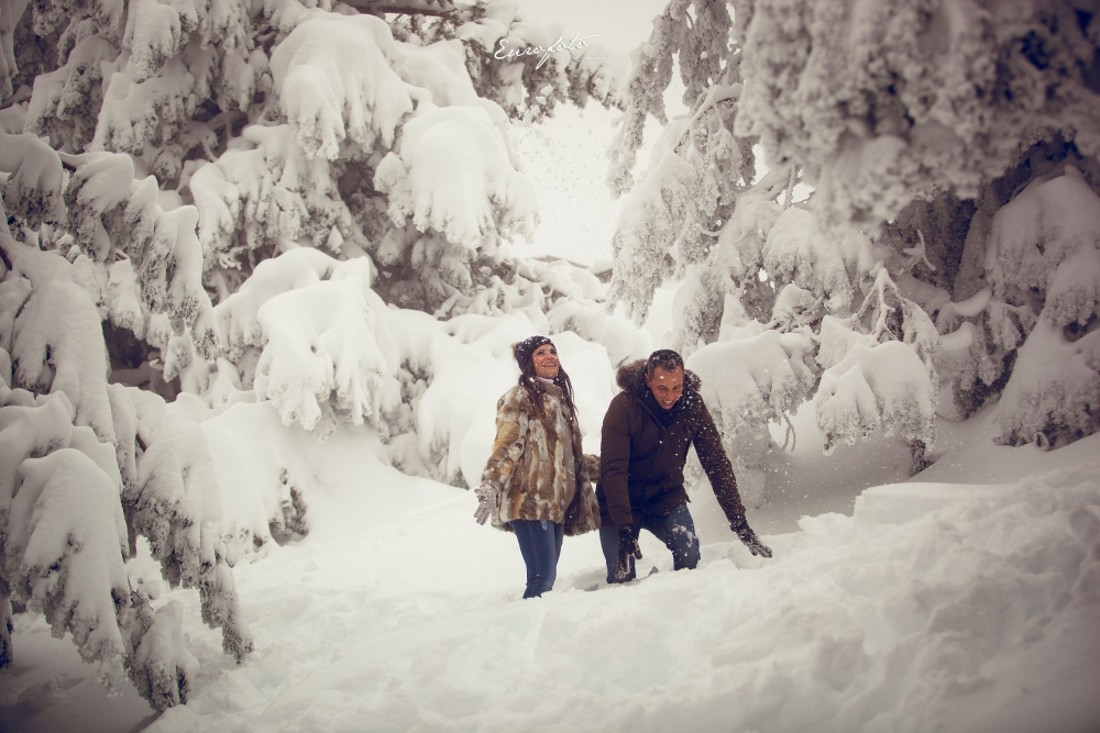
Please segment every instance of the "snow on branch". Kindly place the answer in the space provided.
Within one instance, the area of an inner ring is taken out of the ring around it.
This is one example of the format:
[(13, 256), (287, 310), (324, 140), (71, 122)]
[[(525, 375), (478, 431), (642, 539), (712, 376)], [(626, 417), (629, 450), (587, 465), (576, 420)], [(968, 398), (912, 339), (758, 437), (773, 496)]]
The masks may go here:
[[(1002, 394), (997, 414), (1001, 442), (1019, 444), (1035, 441), (1044, 446), (1060, 445), (1100, 430), (1100, 364), (1095, 353), (1100, 313), (1100, 198), (1074, 168), (1067, 168), (1065, 174), (1033, 182), (994, 215), (987, 248), (986, 265), (993, 296), (986, 318), (992, 341), (1006, 352), (1018, 350), (1011, 375)], [(1038, 309), (1038, 320), (1020, 347), (1024, 332), (1018, 312), (1033, 317)]]
[(177, 56), (189, 40), (190, 33), (199, 26), (199, 7), (206, 3), (182, 2), (161, 3), (156, 0), (131, 0), (126, 18), (126, 25), (122, 41), (124, 47), (130, 51), (126, 67), (133, 81), (140, 83), (153, 76), (167, 60)]
[(61, 216), (60, 205), (64, 174), (58, 154), (43, 141), (30, 134), (11, 135), (0, 130), (0, 172), (8, 174), (2, 188), (3, 206), (9, 216), (21, 227), (35, 229), (45, 221), (55, 220)]
[(672, 0), (662, 15), (654, 20), (653, 29), (647, 42), (636, 49), (631, 58), (633, 69), (624, 94), (625, 108), (620, 128), (609, 150), (610, 165), (607, 179), (613, 193), (619, 195), (631, 189), (633, 182), (632, 172), (637, 161), (637, 151), (642, 147), (647, 117), (652, 116), (663, 125), (667, 122), (663, 93), (672, 79), (673, 57), (682, 34), (683, 15), (691, 0)]
[(814, 400), (818, 424), (824, 434), (826, 453), (830, 452), (842, 441), (851, 444), (878, 431), (886, 435), (899, 434), (910, 446), (921, 446), (921, 452), (931, 447), (935, 438), (935, 389), (928, 369), (912, 347), (899, 341), (890, 341), (873, 345), (857, 343), (841, 361), (825, 370)]
[(64, 156), (65, 161), (75, 167), (65, 195), (77, 242), (88, 255), (98, 262), (109, 261), (116, 253), (130, 257), (139, 281), (143, 299), (152, 311), (168, 313), (177, 334), (188, 331), (200, 352), (209, 353), (215, 340), (212, 306), (202, 284), (202, 250), (196, 233), (198, 213), (194, 205), (165, 210), (159, 205), (157, 182), (151, 177), (135, 181), (134, 163), (128, 155), (107, 153), (89, 153), (78, 156)]
[(224, 345), (232, 351), (252, 347), (261, 347), (253, 386), (258, 398), (272, 401), (286, 425), (296, 422), (308, 430), (320, 429), (319, 435), (328, 435), (339, 419), (359, 426), (365, 422), (381, 428), (384, 415), (400, 402), (400, 387), (393, 375), (399, 365), (395, 342), (389, 330), (387, 307), (371, 289), (371, 264), (365, 257), (341, 263), (319, 252), (302, 247), (263, 263), (247, 283), (215, 309), (227, 339)]
[(784, 420), (806, 400), (815, 383), (816, 375), (810, 364), (811, 341), (806, 334), (767, 330), (756, 336), (736, 341), (721, 341), (707, 345), (692, 353), (684, 364), (702, 379), (701, 393), (713, 416), (735, 468), (744, 500), (751, 506), (760, 506), (764, 500), (764, 468), (772, 443), (767, 424)]
[(106, 79), (102, 105), (99, 110), (94, 136), (88, 148), (141, 155), (145, 146), (155, 141), (172, 139), (194, 114), (198, 101), (193, 92), (194, 80), (181, 59), (173, 58), (165, 64), (161, 75), (138, 81), (124, 72), (111, 73)]
[[(197, 665), (183, 644), (180, 617), (151, 612), (146, 596), (131, 590), (123, 563), (131, 554), (120, 494), (123, 484), (113, 445), (99, 441), (89, 428), (72, 425), (73, 409), (65, 394), (37, 395), (18, 388), (5, 393), (0, 403), (0, 589), (4, 608), (8, 608), (8, 594), (46, 616), (56, 636), (71, 632), (83, 658), (100, 666), (100, 680), (116, 691), (126, 671), (142, 695), (158, 709), (185, 699), (190, 676)], [(9, 630), (1, 633), (0, 668), (12, 662), (15, 652)]]
[(716, 422), (730, 430), (749, 424), (765, 424), (770, 421), (780, 421), (784, 414), (793, 412), (806, 398), (815, 380), (814, 372), (807, 362), (813, 343), (803, 334), (783, 334), (770, 329), (756, 336), (737, 341), (714, 342), (693, 353), (687, 360), (686, 366), (702, 377), (702, 394), (714, 414)]
[(1072, 342), (1066, 339), (1061, 328), (1054, 326), (1048, 318), (1042, 317), (1019, 350), (1014, 368), (997, 406), (996, 422), (1001, 431), (997, 442), (1013, 445), (1034, 443), (1045, 449), (1056, 447), (1100, 431), (1100, 335), (1100, 330), (1093, 329), (1084, 337)]
[(122, 495), (134, 531), (149, 539), (153, 555), (160, 563), (170, 585), (199, 588), (203, 620), (211, 627), (222, 628), (223, 649), (240, 661), (252, 651), (252, 641), (240, 611), (235, 584), (228, 565), (226, 543), (221, 534), (223, 513), (218, 477), (204, 434), (197, 423), (181, 420), (165, 424), (157, 429), (140, 463), (137, 484)]
[(485, 109), (479, 106), (430, 108), (420, 112), (405, 125), (399, 148), (382, 159), (375, 176), (375, 187), (389, 195), (389, 216), (398, 227), (410, 221), (419, 232), (439, 232), (449, 241), (474, 249), (489, 236), (506, 236), (516, 233), (530, 235), (536, 220), (536, 201), (531, 183), (514, 168), (505, 137)]
[(624, 304), (628, 313), (639, 323), (646, 315), (655, 291), (661, 283), (666, 264), (666, 256), (676, 240), (686, 219), (690, 219), (691, 194), (696, 177), (695, 169), (679, 155), (669, 151), (663, 154), (652, 172), (630, 192), (614, 237), (615, 267), (608, 297)]
[[(1074, 168), (1068, 166), (1063, 175), (1033, 182), (994, 215), (986, 255), (986, 271), (995, 296), (1012, 303), (1027, 302), (1032, 291), (1048, 301), (1072, 300), (1074, 305), (1056, 306), (1058, 326), (1087, 316), (1096, 310), (1096, 300), (1090, 301), (1087, 293), (1096, 289), (1088, 280), (1095, 277), (1096, 269), (1089, 261), (1094, 256), (1100, 236), (1100, 198)], [(1065, 260), (1072, 257), (1078, 258), (1068, 270), (1059, 270)], [(1055, 292), (1047, 292), (1053, 284)]]
[(72, 448), (61, 448), (41, 458), (26, 458), (20, 465), (19, 486), (6, 519), (7, 531), (3, 548), (4, 573), (16, 597), (26, 600), (30, 609), (45, 614), (56, 637), (70, 631), (83, 659), (98, 663), (100, 681), (115, 690), (125, 681), (124, 660), (127, 650), (116, 615), (129, 601), (130, 592), (123, 562), (127, 552), (126, 527), (118, 499), (119, 486), (85, 454)]
[(90, 426), (102, 440), (113, 443), (116, 439), (107, 384), (108, 361), (99, 318), (95, 305), (83, 289), (72, 283), (61, 281), (48, 281), (34, 288), (15, 321), (11, 349), (14, 385), (38, 392), (64, 394), (74, 408), (76, 424)]
[(397, 55), (396, 44), (386, 22), (373, 16), (349, 16), (319, 12), (307, 16), (272, 52), (271, 70), (285, 115), (297, 131), (298, 141), (308, 156), (332, 159), (339, 155), (341, 143), (349, 138), (365, 151), (371, 151), (377, 139), (385, 149), (392, 147), (400, 121), (413, 109), (412, 101), (403, 81), (392, 68), (392, 59)]
[(1016, 163), (1019, 153), (1036, 139), (1060, 132), (1087, 156), (1100, 154), (1094, 84), (1086, 70), (1094, 66), (1095, 32), (1071, 0), (1029, 0), (1011, 3), (937, 3), (837, 1), (824, 5), (813, 0), (761, 2), (735, 1), (735, 36), (742, 41), (744, 92), (735, 134), (758, 137), (770, 160), (793, 160), (804, 166), (828, 223), (845, 222), (871, 228), (894, 218), (918, 193), (949, 187), (962, 198), (976, 197), (981, 181), (995, 179)]
[(792, 207), (782, 210), (768, 234), (762, 250), (764, 268), (772, 278), (782, 282), (791, 282), (825, 301), (828, 311), (835, 313), (847, 308), (853, 295), (844, 253), (835, 241), (821, 231), (813, 214), (801, 208)]
[(7, 99), (13, 92), (12, 78), (19, 71), (14, 51), (14, 30), (30, 0), (11, 0), (0, 3), (0, 99)]

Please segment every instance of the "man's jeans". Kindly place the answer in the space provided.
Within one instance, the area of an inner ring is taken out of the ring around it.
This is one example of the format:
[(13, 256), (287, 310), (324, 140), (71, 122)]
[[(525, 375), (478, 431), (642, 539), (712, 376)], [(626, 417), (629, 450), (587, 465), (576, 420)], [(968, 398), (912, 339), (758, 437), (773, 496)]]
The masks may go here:
[(514, 520), (509, 523), (516, 535), (527, 570), (527, 583), (524, 598), (538, 597), (543, 593), (551, 590), (556, 579), (557, 565), (561, 551), (564, 533), (564, 525), (544, 520)]
[[(667, 516), (644, 516), (635, 514), (635, 520), (641, 519), (641, 528), (649, 531), (665, 544), (673, 556), (674, 569), (691, 569), (696, 567), (701, 557), (699, 543), (695, 530), (693, 520), (686, 504), (680, 504)], [(618, 529), (608, 522), (599, 529), (601, 545), (605, 558), (607, 569), (607, 579), (609, 583), (625, 582), (634, 579), (636, 575), (633, 557), (628, 558), (629, 570), (625, 578), (615, 578), (619, 555), (619, 538)]]

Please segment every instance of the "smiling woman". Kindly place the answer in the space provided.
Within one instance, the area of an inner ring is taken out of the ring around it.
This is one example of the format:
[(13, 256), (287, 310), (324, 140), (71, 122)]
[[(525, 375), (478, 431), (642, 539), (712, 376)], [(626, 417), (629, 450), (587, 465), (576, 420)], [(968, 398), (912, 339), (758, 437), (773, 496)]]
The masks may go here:
[(518, 383), (501, 397), (497, 406), (497, 434), (479, 486), (475, 491), (480, 502), (474, 516), (482, 524), (491, 519), (493, 525), (515, 534), (527, 569), (524, 598), (538, 597), (554, 588), (564, 536), (584, 533), (598, 528), (598, 509), (582, 451), (582, 438), (578, 423), (571, 381), (560, 365), (555, 345), (548, 337), (536, 335), (514, 344), (513, 353), (521, 372)]

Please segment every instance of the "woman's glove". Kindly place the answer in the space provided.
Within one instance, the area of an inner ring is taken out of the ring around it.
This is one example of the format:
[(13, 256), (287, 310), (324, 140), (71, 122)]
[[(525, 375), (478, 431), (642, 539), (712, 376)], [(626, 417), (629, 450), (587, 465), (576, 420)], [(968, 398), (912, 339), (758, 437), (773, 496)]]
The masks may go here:
[(496, 487), (490, 484), (483, 484), (475, 490), (479, 503), (474, 515), (475, 520), (480, 524), (484, 524), (493, 514), (498, 504), (499, 491)]
[(748, 548), (753, 555), (768, 558), (772, 557), (772, 550), (763, 543), (749, 526), (745, 517), (737, 517), (731, 524), (731, 528)]

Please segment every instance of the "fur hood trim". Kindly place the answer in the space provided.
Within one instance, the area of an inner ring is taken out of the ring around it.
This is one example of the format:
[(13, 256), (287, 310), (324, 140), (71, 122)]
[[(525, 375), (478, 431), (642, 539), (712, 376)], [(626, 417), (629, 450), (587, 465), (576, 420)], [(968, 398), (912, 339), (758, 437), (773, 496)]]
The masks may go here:
[[(616, 381), (621, 390), (630, 392), (643, 397), (647, 389), (643, 375), (646, 363), (646, 359), (639, 359), (620, 366), (616, 374)], [(701, 383), (701, 378), (693, 372), (685, 368), (684, 377), (685, 392), (691, 392), (698, 393)]]

